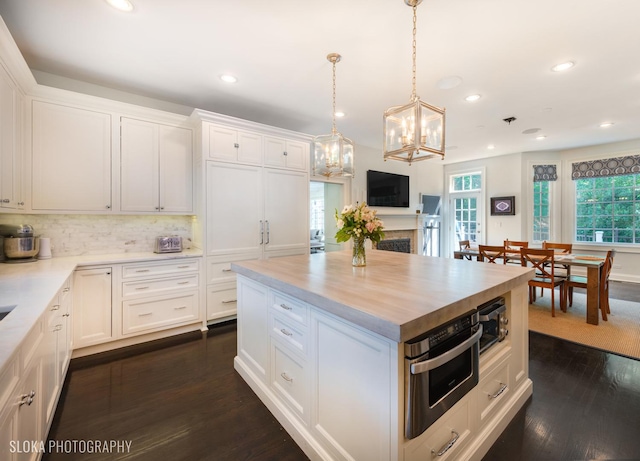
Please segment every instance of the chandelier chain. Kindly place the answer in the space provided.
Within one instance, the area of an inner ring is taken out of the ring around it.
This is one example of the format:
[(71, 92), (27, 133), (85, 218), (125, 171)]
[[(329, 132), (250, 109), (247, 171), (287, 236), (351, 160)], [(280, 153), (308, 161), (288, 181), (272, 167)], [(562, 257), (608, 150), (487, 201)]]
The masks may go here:
[(417, 6), (418, 2), (415, 2), (412, 7), (413, 11), (413, 22), (412, 51), (412, 88), (411, 101), (415, 102), (418, 98), (416, 91), (416, 61), (417, 51), (416, 53), (417, 43), (416, 39), (417, 31)]
[(336, 71), (336, 61), (338, 60), (333, 60), (333, 99), (332, 104), (333, 102), (332, 123), (332, 133), (335, 135), (337, 131), (336, 126)]

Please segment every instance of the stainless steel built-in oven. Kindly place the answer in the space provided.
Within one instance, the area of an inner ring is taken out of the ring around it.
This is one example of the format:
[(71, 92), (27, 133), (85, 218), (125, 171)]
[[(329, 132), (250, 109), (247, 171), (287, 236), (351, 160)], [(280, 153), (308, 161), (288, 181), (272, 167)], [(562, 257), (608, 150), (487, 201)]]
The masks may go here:
[(480, 355), (493, 345), (505, 339), (508, 334), (507, 326), (508, 322), (506, 306), (504, 297), (499, 297), (478, 306), (479, 321), (483, 327), (483, 333), (480, 342)]
[(422, 433), (478, 383), (479, 367), (479, 341), (482, 335), (482, 326), (478, 320), (478, 314), (475, 310), (425, 333), (405, 343), (405, 436), (409, 439), (415, 438)]

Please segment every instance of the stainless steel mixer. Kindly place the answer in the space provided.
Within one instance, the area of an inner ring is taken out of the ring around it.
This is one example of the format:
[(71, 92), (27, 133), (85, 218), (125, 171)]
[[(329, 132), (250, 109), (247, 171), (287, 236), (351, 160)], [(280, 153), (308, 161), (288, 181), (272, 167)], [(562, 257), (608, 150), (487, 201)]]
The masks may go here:
[(1, 243), (0, 248), (0, 260), (6, 263), (16, 263), (37, 261), (36, 256), (39, 250), (39, 237), (34, 236), (34, 230), (32, 226), (27, 224), (20, 224), (14, 225), (4, 224), (0, 224), (0, 239)]

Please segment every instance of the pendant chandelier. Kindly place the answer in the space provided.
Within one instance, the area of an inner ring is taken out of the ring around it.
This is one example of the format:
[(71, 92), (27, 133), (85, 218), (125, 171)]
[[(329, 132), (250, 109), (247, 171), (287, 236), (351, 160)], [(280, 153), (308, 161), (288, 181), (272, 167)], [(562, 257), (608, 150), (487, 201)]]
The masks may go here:
[(404, 0), (407, 5), (413, 8), (413, 18), (412, 91), (410, 103), (406, 105), (392, 107), (386, 110), (383, 117), (384, 137), (384, 160), (393, 159), (410, 163), (436, 157), (444, 159), (445, 127), (445, 110), (423, 102), (416, 93), (416, 57), (417, 7), (423, 0)]
[(336, 63), (341, 60), (341, 56), (336, 53), (327, 54), (327, 60), (333, 64), (333, 119), (332, 134), (316, 136), (313, 140), (313, 149), (314, 155), (313, 174), (328, 177), (333, 177), (337, 176), (350, 177), (354, 176), (354, 143), (337, 131), (336, 126)]

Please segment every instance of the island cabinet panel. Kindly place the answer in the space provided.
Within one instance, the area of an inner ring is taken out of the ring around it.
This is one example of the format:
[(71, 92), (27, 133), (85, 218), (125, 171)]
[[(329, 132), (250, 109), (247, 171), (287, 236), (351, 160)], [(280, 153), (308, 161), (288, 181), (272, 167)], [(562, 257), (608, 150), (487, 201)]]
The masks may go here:
[(238, 304), (238, 323), (243, 325), (238, 330), (238, 354), (243, 360), (246, 365), (250, 367), (252, 372), (261, 379), (263, 383), (267, 383), (268, 357), (268, 325), (267, 321), (268, 303), (268, 289), (262, 285), (239, 279), (237, 288)]
[(397, 364), (393, 359), (397, 345), (374, 335), (365, 333), (339, 320), (312, 309), (312, 321), (314, 349), (313, 398), (312, 427), (315, 435), (336, 460), (372, 460), (386, 461), (395, 457), (391, 452), (392, 415), (396, 412), (397, 399), (391, 388), (391, 380), (396, 377)]

